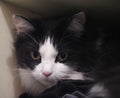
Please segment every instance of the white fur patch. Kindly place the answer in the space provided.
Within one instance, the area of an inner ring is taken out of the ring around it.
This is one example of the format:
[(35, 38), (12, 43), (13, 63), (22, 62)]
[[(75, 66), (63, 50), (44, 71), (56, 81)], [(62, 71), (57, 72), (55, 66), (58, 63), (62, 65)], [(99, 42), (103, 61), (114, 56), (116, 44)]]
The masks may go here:
[(43, 45), (42, 44), (39, 50), (39, 51), (41, 55), (41, 62), (40, 66), (41, 68), (42, 66), (41, 71), (47, 73), (52, 73), (53, 72), (52, 68), (53, 69), (55, 63), (55, 59), (58, 53), (54, 46), (53, 45), (52, 40), (48, 37), (45, 41)]
[(110, 98), (108, 96), (108, 91), (107, 90), (102, 83), (98, 83), (94, 85), (91, 89), (89, 93), (89, 96), (94, 97), (106, 98)]
[(45, 41), (44, 44), (41, 45), (39, 51), (41, 55), (41, 56), (44, 60), (44, 58), (50, 58), (48, 59), (52, 58), (55, 58), (58, 53), (53, 44), (52, 38), (51, 40), (49, 36)]
[(42, 84), (42, 83), (38, 81), (34, 78), (30, 69), (25, 69), (19, 68), (19, 74), (22, 86), (24, 87), (27, 92), (33, 94), (34, 95), (38, 95), (39, 94), (49, 87), (50, 86), (46, 86)]

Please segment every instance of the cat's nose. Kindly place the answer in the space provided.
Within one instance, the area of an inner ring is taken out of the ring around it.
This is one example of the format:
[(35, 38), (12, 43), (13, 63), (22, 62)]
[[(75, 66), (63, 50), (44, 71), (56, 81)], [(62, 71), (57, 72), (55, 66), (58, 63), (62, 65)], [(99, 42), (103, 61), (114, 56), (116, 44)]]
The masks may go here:
[(46, 77), (50, 77), (48, 76), (52, 75), (52, 72), (45, 72), (41, 73)]

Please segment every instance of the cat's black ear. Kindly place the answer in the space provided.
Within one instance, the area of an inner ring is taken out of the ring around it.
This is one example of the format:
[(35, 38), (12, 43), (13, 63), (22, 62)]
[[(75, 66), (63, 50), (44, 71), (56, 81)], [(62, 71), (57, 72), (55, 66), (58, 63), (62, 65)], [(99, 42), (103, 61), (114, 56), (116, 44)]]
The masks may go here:
[(30, 22), (25, 18), (22, 16), (17, 15), (13, 15), (13, 21), (15, 26), (18, 33), (18, 34), (23, 33), (29, 32), (33, 30), (34, 30), (34, 28)]
[(72, 31), (79, 32), (83, 30), (84, 29), (85, 19), (86, 21), (85, 17), (85, 13), (84, 12), (80, 12), (72, 16), (70, 23), (68, 27), (68, 29)]

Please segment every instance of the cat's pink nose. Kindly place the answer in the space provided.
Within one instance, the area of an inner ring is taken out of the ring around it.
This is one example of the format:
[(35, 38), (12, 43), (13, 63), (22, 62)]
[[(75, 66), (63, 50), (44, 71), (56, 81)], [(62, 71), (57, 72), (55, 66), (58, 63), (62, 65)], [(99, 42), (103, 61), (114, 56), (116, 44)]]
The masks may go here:
[(48, 77), (53, 73), (51, 72), (43, 72), (42, 74), (47, 77)]

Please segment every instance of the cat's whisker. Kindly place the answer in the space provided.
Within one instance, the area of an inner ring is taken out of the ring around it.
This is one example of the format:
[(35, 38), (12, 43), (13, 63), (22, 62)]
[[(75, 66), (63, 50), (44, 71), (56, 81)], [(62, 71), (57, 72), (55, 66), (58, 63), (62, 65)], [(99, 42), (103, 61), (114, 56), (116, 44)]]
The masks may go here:
[(20, 63), (26, 68), (28, 68), (28, 66), (24, 63)]
[(38, 46), (40, 44), (36, 41), (37, 40), (30, 35), (31, 34), (26, 33), (25, 33), (28, 37), (32, 39)]
[(64, 33), (61, 39), (58, 44), (61, 44), (64, 38)]
[(58, 44), (62, 44), (60, 43), (64, 44), (61, 42), (66, 38), (70, 36), (68, 35), (63, 34), (61, 38), (61, 39)]

